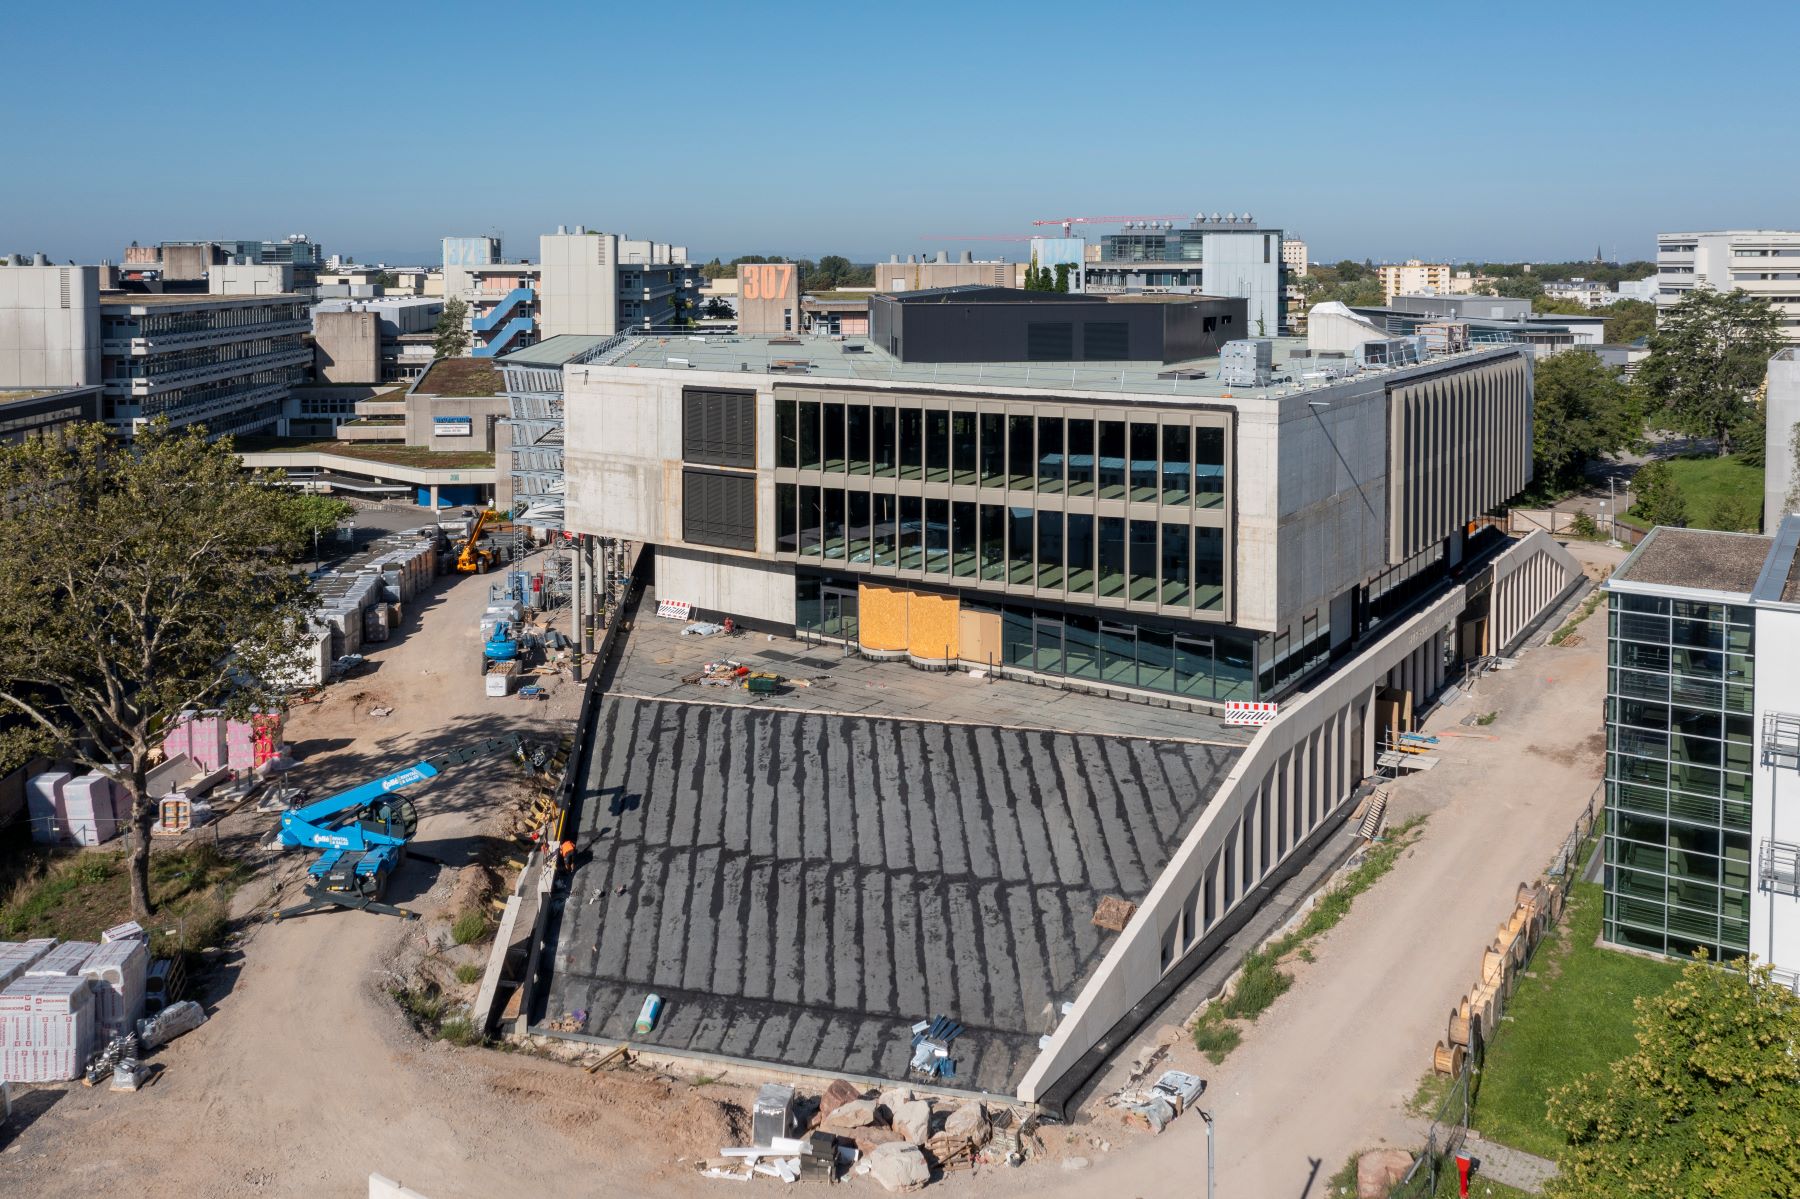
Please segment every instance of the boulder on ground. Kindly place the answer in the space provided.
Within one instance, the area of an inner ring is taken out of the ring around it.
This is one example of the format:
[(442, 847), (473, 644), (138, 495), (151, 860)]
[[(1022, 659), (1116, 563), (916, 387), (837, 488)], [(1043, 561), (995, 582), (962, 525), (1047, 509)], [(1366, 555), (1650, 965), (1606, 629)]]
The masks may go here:
[(1357, 1199), (1385, 1199), (1393, 1188), (1405, 1175), (1412, 1163), (1412, 1155), (1404, 1149), (1390, 1148), (1367, 1151), (1360, 1155), (1357, 1162)]
[(887, 1128), (870, 1126), (857, 1129), (845, 1135), (852, 1140), (861, 1155), (866, 1156), (882, 1145), (893, 1143), (904, 1143), (904, 1139), (899, 1133)]
[(919, 1100), (910, 1100), (899, 1104), (891, 1110), (890, 1126), (909, 1142), (922, 1145), (930, 1135), (931, 1108), (927, 1102)]
[(930, 1181), (930, 1171), (923, 1154), (917, 1146), (900, 1141), (878, 1146), (866, 1159), (870, 1174), (888, 1193), (899, 1193), (919, 1189)]
[(966, 1140), (977, 1149), (984, 1146), (991, 1137), (991, 1125), (984, 1108), (978, 1102), (968, 1102), (951, 1111), (943, 1124), (943, 1132), (948, 1135)]
[(879, 1105), (873, 1099), (857, 1099), (843, 1103), (835, 1108), (823, 1123), (829, 1127), (841, 1129), (855, 1129), (877, 1125), (881, 1122)]
[(845, 1104), (861, 1098), (861, 1092), (847, 1081), (839, 1079), (831, 1081), (821, 1096), (818, 1109), (818, 1117), (820, 1124), (828, 1121), (836, 1110)]
[(900, 1104), (913, 1101), (915, 1096), (910, 1088), (900, 1087), (892, 1087), (880, 1091), (877, 1097), (877, 1102), (891, 1113), (897, 1109)]

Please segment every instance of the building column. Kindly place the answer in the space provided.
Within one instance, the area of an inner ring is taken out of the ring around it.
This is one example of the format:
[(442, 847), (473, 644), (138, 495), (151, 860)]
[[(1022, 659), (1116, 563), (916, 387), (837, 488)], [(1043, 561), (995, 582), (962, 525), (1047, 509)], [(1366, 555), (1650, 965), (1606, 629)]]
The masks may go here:
[(439, 489), (438, 484), (434, 483), (430, 485), (429, 491), (430, 505), (435, 513), (439, 508)]

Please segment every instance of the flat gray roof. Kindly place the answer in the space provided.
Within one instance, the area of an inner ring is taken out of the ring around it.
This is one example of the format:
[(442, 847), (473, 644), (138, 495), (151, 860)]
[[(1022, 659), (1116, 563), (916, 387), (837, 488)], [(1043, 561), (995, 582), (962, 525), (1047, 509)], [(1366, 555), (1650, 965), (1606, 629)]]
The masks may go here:
[[(1227, 386), (1219, 379), (1219, 357), (1166, 364), (1147, 362), (1073, 362), (904, 363), (865, 338), (836, 339), (825, 336), (632, 336), (595, 365), (610, 367), (690, 369), (755, 374), (789, 374), (797, 378), (1024, 387), (1063, 390), (1112, 391), (1190, 398), (1271, 398), (1331, 384), (1303, 378), (1304, 372), (1317, 370), (1323, 360), (1299, 355), (1308, 348), (1306, 338), (1272, 337), (1273, 375), (1294, 380), (1265, 387)], [(1391, 374), (1432, 370), (1452, 362), (1520, 348), (1485, 345), (1459, 354), (1439, 356), (1417, 365), (1387, 368), (1378, 373)], [(806, 371), (770, 371), (771, 364), (800, 361), (811, 364)], [(1204, 378), (1184, 379), (1161, 377), (1173, 371), (1201, 371)]]
[(613, 335), (575, 335), (569, 334), (549, 337), (533, 345), (499, 356), (496, 361), (509, 365), (543, 367), (555, 367), (563, 365), (613, 339)]
[(1749, 595), (1756, 585), (1773, 543), (1773, 538), (1751, 534), (1657, 526), (1613, 574), (1614, 581)]
[(101, 384), (44, 388), (0, 388), (0, 405), (24, 402), (65, 395), (80, 395), (101, 390)]

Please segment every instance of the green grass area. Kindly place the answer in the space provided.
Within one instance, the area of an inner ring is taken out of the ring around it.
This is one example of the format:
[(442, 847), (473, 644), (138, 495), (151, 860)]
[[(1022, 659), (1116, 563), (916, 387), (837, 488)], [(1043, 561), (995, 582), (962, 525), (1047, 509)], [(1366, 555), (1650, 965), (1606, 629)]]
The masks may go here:
[(1334, 888), (1320, 896), (1299, 927), (1246, 956), (1232, 990), (1220, 1001), (1209, 1004), (1191, 1027), (1194, 1045), (1217, 1065), (1242, 1041), (1242, 1024), (1251, 1023), (1292, 985), (1293, 977), (1280, 968), (1281, 961), (1291, 954), (1312, 961), (1308, 943), (1336, 925), (1348, 912), (1354, 899), (1386, 874), (1415, 839), (1425, 817), (1419, 815), (1391, 829), (1369, 849), (1363, 861)]
[[(97, 941), (102, 930), (131, 919), (128, 867), (124, 851), (48, 851), (37, 847), (8, 854), (11, 882), (0, 907), (0, 941), (48, 937), (78, 941)], [(152, 852), (149, 889), (156, 914), (147, 923), (157, 957), (179, 950), (194, 952), (222, 945), (228, 930), (228, 901), (233, 891), (251, 873), (247, 864), (225, 856), (211, 842)]]
[[(1764, 484), (1764, 468), (1747, 465), (1734, 455), (1721, 458), (1706, 456), (1668, 458), (1667, 465), (1687, 505), (1689, 527), (1734, 530), (1746, 528), (1745, 522), (1760, 523)], [(1635, 506), (1625, 514), (1629, 523), (1642, 528), (1643, 521)]]
[(264, 436), (245, 436), (234, 438), (234, 448), (240, 453), (318, 453), (417, 468), (446, 470), (494, 468), (495, 454), (487, 451), (441, 451), (410, 445)]
[(1679, 977), (1680, 963), (1652, 959), (1598, 946), (1604, 896), (1600, 883), (1577, 882), (1573, 888), (1563, 926), (1536, 952), (1529, 977), (1522, 978), (1498, 1031), (1488, 1046), (1473, 1123), (1484, 1136), (1514, 1148), (1554, 1159), (1565, 1146), (1563, 1138), (1545, 1120), (1548, 1093), (1587, 1073), (1601, 1070), (1634, 1050), (1634, 999), (1662, 993)]

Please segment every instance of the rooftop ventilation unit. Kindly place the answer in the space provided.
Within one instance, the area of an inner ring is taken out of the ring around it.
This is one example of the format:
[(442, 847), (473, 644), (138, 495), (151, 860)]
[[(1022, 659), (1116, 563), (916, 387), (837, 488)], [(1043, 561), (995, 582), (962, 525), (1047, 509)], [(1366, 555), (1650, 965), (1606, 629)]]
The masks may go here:
[(1228, 342), (1222, 349), (1220, 359), (1220, 381), (1228, 386), (1243, 386), (1262, 387), (1270, 385), (1272, 378), (1272, 342), (1267, 339), (1244, 339)]

